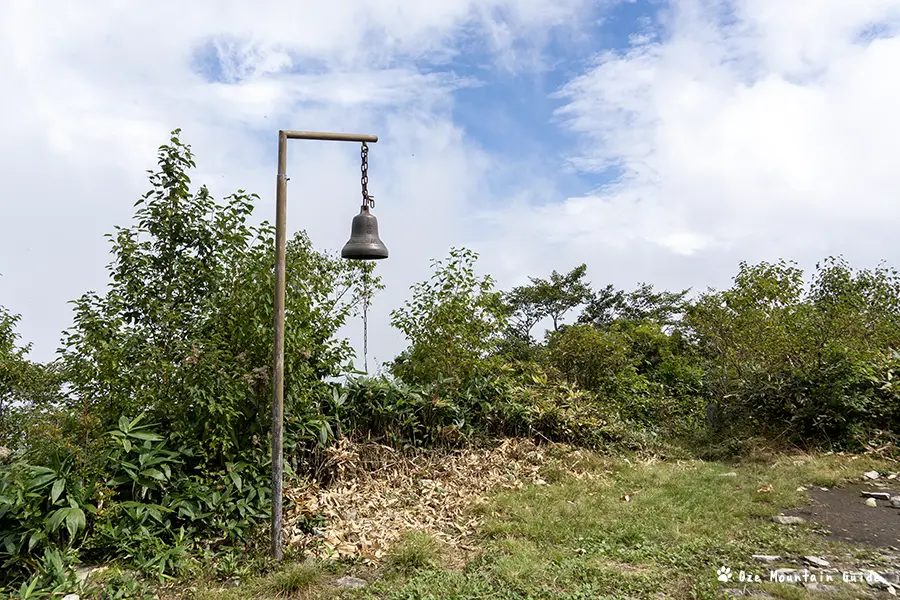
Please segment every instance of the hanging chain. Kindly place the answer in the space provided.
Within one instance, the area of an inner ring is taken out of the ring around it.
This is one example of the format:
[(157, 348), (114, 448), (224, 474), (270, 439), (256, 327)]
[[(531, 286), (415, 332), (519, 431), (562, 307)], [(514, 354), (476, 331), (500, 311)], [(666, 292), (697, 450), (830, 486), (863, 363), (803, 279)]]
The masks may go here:
[(362, 141), (361, 156), (361, 178), (362, 194), (363, 200), (362, 205), (373, 209), (375, 205), (374, 197), (369, 195), (367, 187), (368, 181), (367, 171), (368, 165), (368, 148), (366, 143)]
[(364, 358), (364, 370), (368, 375), (367, 358), (367, 320), (368, 298), (368, 273), (364, 270), (363, 277), (363, 306), (364, 346), (363, 350)]

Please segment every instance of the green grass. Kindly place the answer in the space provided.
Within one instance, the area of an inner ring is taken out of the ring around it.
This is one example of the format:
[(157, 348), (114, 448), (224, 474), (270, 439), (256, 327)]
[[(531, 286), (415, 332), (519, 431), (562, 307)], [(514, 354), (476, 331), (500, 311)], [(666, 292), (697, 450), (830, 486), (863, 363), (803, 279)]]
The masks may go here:
[(421, 570), (438, 567), (441, 556), (441, 549), (437, 541), (429, 533), (418, 531), (406, 531), (401, 537), (391, 548), (385, 559), (387, 570), (392, 573), (408, 575)]
[[(319, 569), (281, 572), (249, 583), (244, 589), (210, 597), (225, 598), (297, 597), (322, 598), (331, 596), (399, 600), (454, 599), (599, 599), (724, 598), (724, 587), (741, 588), (739, 581), (723, 584), (716, 580), (715, 570), (722, 565), (767, 577), (770, 566), (753, 561), (751, 554), (852, 556), (855, 549), (819, 537), (807, 527), (780, 526), (769, 517), (806, 500), (798, 486), (833, 486), (845, 478), (856, 478), (868, 469), (885, 469), (885, 465), (865, 457), (780, 455), (732, 464), (686, 460), (648, 464), (589, 456), (583, 459), (600, 478), (580, 481), (555, 471), (550, 484), (501, 493), (480, 510), (487, 521), (479, 541), (479, 553), (461, 568), (447, 568), (443, 549), (432, 537), (420, 532), (407, 532), (386, 558), (383, 577), (362, 591), (340, 591), (326, 583), (332, 576)], [(854, 597), (844, 591), (834, 594), (813, 593), (796, 585), (763, 583), (750, 586), (785, 600)], [(786, 561), (783, 566), (798, 566), (796, 561)], [(735, 477), (721, 475), (735, 471)]]
[[(484, 511), (490, 517), (481, 542), (481, 554), (460, 572), (433, 570), (416, 571), (403, 581), (386, 581), (369, 588), (366, 597), (399, 600), (435, 598), (467, 599), (484, 598), (722, 598), (724, 587), (741, 587), (741, 583), (722, 584), (716, 580), (715, 571), (721, 564), (767, 577), (769, 566), (754, 562), (751, 554), (778, 554), (784, 556), (845, 553), (850, 549), (815, 535), (806, 527), (787, 527), (772, 523), (769, 517), (804, 501), (805, 494), (797, 491), (798, 486), (830, 485), (878, 466), (877, 461), (836, 456), (802, 457), (792, 456), (730, 465), (697, 461), (664, 462), (650, 465), (600, 462), (596, 466), (608, 474), (601, 480), (589, 481), (560, 477), (555, 484), (499, 494)], [(828, 596), (788, 584), (754, 585), (786, 600)], [(737, 477), (720, 476), (733, 471)]]
[(320, 598), (329, 597), (331, 590), (327, 587), (328, 572), (323, 566), (315, 563), (296, 563), (287, 565), (281, 569), (267, 575), (253, 578), (237, 587), (226, 589), (215, 586), (199, 591), (193, 596), (199, 600), (221, 599), (226, 600), (250, 600), (278, 598)]

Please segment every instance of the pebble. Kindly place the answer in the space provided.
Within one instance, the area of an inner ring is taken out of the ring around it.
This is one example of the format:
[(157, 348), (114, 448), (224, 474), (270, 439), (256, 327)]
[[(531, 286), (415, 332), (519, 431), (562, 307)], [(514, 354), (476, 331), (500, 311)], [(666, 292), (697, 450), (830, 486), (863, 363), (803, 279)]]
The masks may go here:
[(724, 477), (736, 477), (738, 473), (734, 472), (727, 472), (729, 473), (725, 473), (719, 474), (719, 476)]
[(890, 502), (892, 507), (896, 508), (900, 508), (900, 495), (898, 495), (890, 498)]
[(804, 560), (808, 563), (814, 566), (825, 568), (830, 567), (830, 563), (826, 560), (819, 557), (813, 556), (804, 556)]
[(816, 582), (804, 582), (803, 584), (805, 588), (811, 591), (822, 592), (834, 592), (839, 590), (840, 588), (836, 586), (823, 584)]
[(785, 525), (793, 525), (805, 523), (805, 519), (795, 516), (778, 515), (773, 517), (772, 516), (772, 520), (777, 523)]
[(877, 501), (873, 498), (867, 498), (865, 502), (866, 505), (872, 507), (877, 507)]
[(777, 555), (762, 555), (754, 554), (751, 558), (765, 562), (774, 562), (780, 560), (781, 557)]
[(880, 474), (876, 471), (869, 471), (864, 474), (864, 477), (871, 480), (875, 480), (880, 478)]
[(865, 497), (878, 499), (885, 500), (890, 500), (890, 494), (886, 492), (879, 492), (863, 491), (862, 494)]
[(79, 595), (74, 593), (71, 593), (64, 596), (63, 596), (61, 600), (80, 600), (80, 596)]
[(351, 589), (361, 589), (366, 587), (367, 583), (365, 580), (356, 577), (348, 576), (343, 576), (335, 581), (335, 586)]

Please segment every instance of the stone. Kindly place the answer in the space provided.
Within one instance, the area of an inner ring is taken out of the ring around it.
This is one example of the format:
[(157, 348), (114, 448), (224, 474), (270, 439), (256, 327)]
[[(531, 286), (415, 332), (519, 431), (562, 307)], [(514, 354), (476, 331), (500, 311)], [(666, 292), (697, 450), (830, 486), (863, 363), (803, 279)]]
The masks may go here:
[(863, 491), (862, 496), (870, 498), (885, 500), (890, 500), (890, 494), (886, 492), (879, 492)]
[(834, 592), (839, 590), (840, 588), (836, 586), (823, 584), (816, 582), (804, 582), (803, 585), (807, 590), (818, 592)]
[(785, 525), (794, 525), (801, 524), (807, 522), (803, 518), (795, 516), (776, 515), (778, 516), (772, 516), (772, 520), (777, 523)]
[(880, 474), (876, 471), (873, 471), (875, 470), (864, 473), (864, 477), (870, 480), (876, 480), (880, 478)]
[(781, 557), (777, 555), (761, 555), (755, 554), (751, 557), (760, 561), (769, 563), (777, 561), (781, 559)]
[(74, 593), (71, 593), (64, 596), (63, 596), (61, 600), (80, 600), (80, 596), (79, 595)]
[(819, 489), (822, 491), (826, 492), (829, 491), (829, 488), (825, 487), (820, 487)]
[(0, 445), (0, 460), (4, 459), (11, 455), (12, 452), (7, 447)]
[(864, 501), (866, 505), (872, 507), (877, 507), (877, 501), (873, 498), (868, 498)]
[(872, 570), (864, 571), (864, 577), (867, 584), (871, 587), (878, 589), (885, 590), (892, 595), (896, 595), (896, 589), (891, 583), (877, 572)]
[(896, 473), (892, 473), (887, 476), (888, 479), (893, 480), (897, 478), (898, 476), (898, 474)]
[(94, 576), (106, 571), (109, 567), (101, 566), (83, 566), (74, 568), (77, 583), (82, 583)]
[(898, 495), (890, 498), (890, 502), (892, 507), (896, 508), (900, 508), (900, 495)]
[(825, 568), (830, 567), (830, 563), (826, 560), (819, 557), (813, 556), (804, 556), (804, 559), (807, 563), (817, 567)]
[(734, 472), (729, 472), (727, 473), (723, 473), (719, 474), (719, 476), (724, 477), (736, 477), (738, 473)]
[(364, 580), (356, 577), (348, 576), (343, 576), (334, 582), (336, 586), (351, 589), (362, 589), (367, 586), (367, 582)]

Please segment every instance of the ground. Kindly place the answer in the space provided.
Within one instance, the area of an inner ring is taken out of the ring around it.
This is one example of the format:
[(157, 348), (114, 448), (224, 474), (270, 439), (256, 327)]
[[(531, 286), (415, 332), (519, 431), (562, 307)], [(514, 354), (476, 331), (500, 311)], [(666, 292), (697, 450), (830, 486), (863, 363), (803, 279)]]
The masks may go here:
[[(327, 552), (314, 561), (301, 562), (297, 553), (277, 573), (245, 579), (229, 590), (211, 582), (194, 586), (194, 598), (304, 598), (465, 599), (698, 598), (754, 597), (763, 598), (890, 598), (890, 582), (900, 589), (897, 578), (900, 573), (900, 510), (885, 506), (869, 507), (859, 492), (864, 473), (877, 469), (886, 491), (896, 491), (886, 475), (900, 471), (900, 464), (885, 457), (830, 455), (776, 455), (730, 463), (633, 457), (629, 459), (604, 457), (558, 447), (526, 449), (520, 458), (504, 455), (509, 481), (521, 483), (523, 463), (537, 470), (527, 470), (526, 483), (493, 491), (458, 514), (460, 523), (475, 524), (473, 537), (449, 535), (446, 517), (432, 499), (422, 503), (423, 516), (375, 559)], [(436, 465), (433, 472), (411, 471), (407, 478), (429, 482), (426, 487), (459, 498), (459, 476)], [(369, 498), (385, 522), (396, 522), (381, 514), (396, 503), (413, 515), (419, 500), (414, 493), (391, 503)], [(779, 524), (772, 519), (779, 514), (803, 516), (808, 522), (797, 525)], [(357, 530), (375, 535), (372, 524), (353, 510)], [(343, 584), (367, 583), (362, 590), (335, 585), (346, 575)], [(331, 499), (331, 514), (340, 515), (339, 496)], [(886, 579), (863, 580), (872, 570)], [(317, 531), (312, 536), (327, 537), (333, 534)], [(535, 467), (536, 451), (543, 461)], [(491, 469), (505, 462), (493, 460)]]
[(867, 506), (862, 500), (862, 491), (887, 492), (892, 496), (900, 496), (900, 481), (895, 486), (851, 485), (840, 488), (814, 488), (808, 491), (810, 499), (809, 504), (785, 513), (803, 517), (830, 530), (829, 537), (883, 548), (900, 548), (900, 512), (887, 501), (877, 500), (877, 507)]

